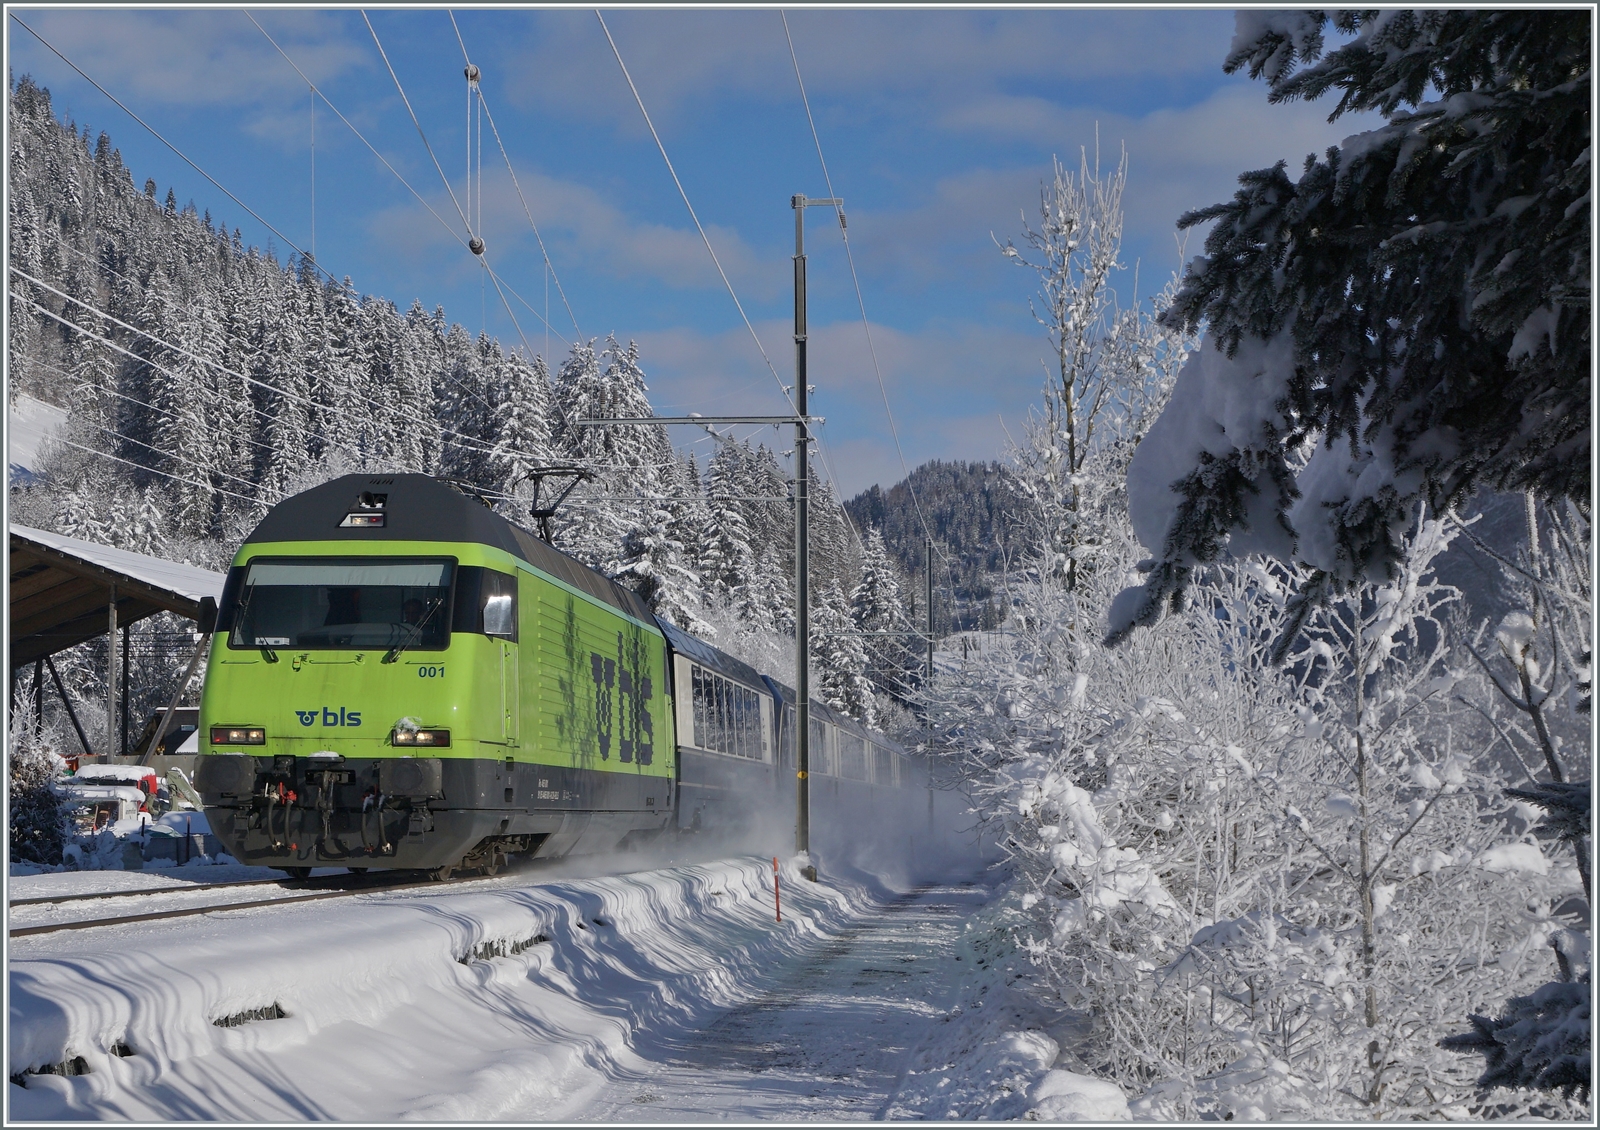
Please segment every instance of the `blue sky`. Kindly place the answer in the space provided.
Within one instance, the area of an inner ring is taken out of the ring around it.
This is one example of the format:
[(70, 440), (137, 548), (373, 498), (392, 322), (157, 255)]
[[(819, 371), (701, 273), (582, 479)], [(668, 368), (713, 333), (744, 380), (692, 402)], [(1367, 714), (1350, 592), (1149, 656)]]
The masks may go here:
[[(1047, 343), (1028, 312), (1031, 276), (1001, 258), (992, 239), (1016, 236), (1055, 154), (1075, 167), (1082, 149), (1109, 169), (1123, 145), (1130, 156), (1121, 296), (1147, 298), (1179, 264), (1174, 222), (1182, 211), (1228, 198), (1239, 172), (1320, 151), (1363, 126), (1354, 120), (1326, 123), (1327, 104), (1268, 106), (1263, 85), (1221, 73), (1234, 26), (1231, 9), (794, 10), (787, 17), (835, 191), (842, 197), (874, 339), (907, 461), (995, 458), (1040, 391)], [(457, 9), (456, 20), (582, 336), (637, 339), (658, 413), (777, 413), (787, 407), (696, 233), (591, 9)], [(827, 195), (776, 9), (610, 10), (605, 18), (688, 194), (779, 376), (791, 383), (791, 194)], [(296, 244), (311, 245), (311, 97), (305, 84), (241, 10), (11, 9)], [(453, 228), (447, 233), (323, 104), (316, 111), (316, 253), (323, 267), (406, 308), (414, 298), (515, 345), (521, 338), (475, 260), (459, 243), (461, 224), (358, 10), (255, 8), (249, 12)], [(826, 210), (809, 210), (808, 233), (813, 410), (826, 416), (825, 449), (844, 495), (902, 478), (837, 229)], [(140, 183), (147, 175), (263, 246), (273, 237), (19, 27), (7, 19), (8, 66), (52, 89), (58, 112), (111, 135)], [(461, 51), (445, 8), (368, 11), (452, 188), (461, 195), (465, 178), (467, 98)], [(493, 268), (542, 314), (547, 275), (501, 157), (484, 125), (482, 229)], [(576, 333), (551, 286), (549, 348), (557, 364)], [(547, 333), (537, 314), (512, 302), (526, 342), (543, 353)]]

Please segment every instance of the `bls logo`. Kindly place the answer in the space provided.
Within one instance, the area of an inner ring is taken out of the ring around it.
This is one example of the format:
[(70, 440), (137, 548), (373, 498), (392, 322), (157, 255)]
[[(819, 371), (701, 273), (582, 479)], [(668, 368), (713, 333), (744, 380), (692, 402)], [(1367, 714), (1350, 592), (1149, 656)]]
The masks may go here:
[[(346, 726), (357, 727), (361, 725), (361, 712), (347, 710), (341, 706), (336, 713), (332, 708), (320, 708), (321, 722), (322, 726)], [(313, 709), (308, 711), (294, 710), (302, 727), (309, 727), (317, 723), (320, 709)]]

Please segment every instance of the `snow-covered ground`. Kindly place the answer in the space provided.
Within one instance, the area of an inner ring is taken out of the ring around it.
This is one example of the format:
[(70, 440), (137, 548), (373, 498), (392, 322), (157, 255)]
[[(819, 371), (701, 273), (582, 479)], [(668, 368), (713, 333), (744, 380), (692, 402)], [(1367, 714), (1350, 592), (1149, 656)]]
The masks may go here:
[(7, 450), (10, 482), (31, 478), (37, 471), (40, 449), (51, 435), (63, 429), (68, 419), (68, 412), (26, 394), (19, 394), (9, 406), (7, 422)]
[[(13, 940), (10, 965), (9, 1072), (13, 1075), (81, 1057), (85, 1075), (31, 1074), (7, 1087), (10, 1119), (622, 1120), (661, 1121), (990, 1117), (1127, 1118), (1127, 1107), (1115, 1088), (1053, 1069), (1061, 1017), (1042, 1014), (1007, 988), (1006, 928), (982, 874), (901, 890), (869, 874), (824, 871), (820, 884), (803, 881), (793, 859), (782, 867), (783, 922), (774, 922), (772, 861), (742, 856), (617, 874), (617, 860), (586, 860), (484, 882)], [(13, 899), (33, 895), (13, 879)]]

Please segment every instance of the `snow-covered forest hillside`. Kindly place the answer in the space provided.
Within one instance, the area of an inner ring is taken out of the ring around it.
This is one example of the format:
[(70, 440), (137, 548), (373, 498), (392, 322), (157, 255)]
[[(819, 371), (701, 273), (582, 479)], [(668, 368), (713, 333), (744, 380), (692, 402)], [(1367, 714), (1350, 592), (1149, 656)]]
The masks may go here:
[[(219, 570), (272, 502), (336, 475), (366, 469), (423, 471), (458, 481), (513, 520), (528, 524), (531, 468), (576, 463), (592, 473), (554, 520), (556, 546), (641, 592), (658, 612), (785, 678), (792, 668), (793, 521), (788, 474), (773, 449), (723, 438), (701, 459), (675, 451), (663, 427), (573, 427), (574, 420), (652, 415), (642, 357), (616, 337), (580, 342), (558, 362), (471, 332), (416, 299), (405, 310), (301, 259), (246, 245), (224, 222), (127, 169), (109, 136), (56, 119), (48, 92), (25, 76), (14, 81), (10, 102), (10, 394), (30, 396), (71, 413), (43, 454), (42, 474), (11, 486), (12, 521)], [(909, 688), (898, 650), (855, 638), (857, 625), (901, 623), (901, 585), (878, 540), (853, 527), (829, 488), (813, 493), (811, 559), (816, 607), (828, 633), (817, 637), (815, 685), (834, 704), (871, 723)], [(176, 622), (160, 616), (133, 627), (135, 714), (164, 701), (175, 653), (187, 649)], [(59, 662), (91, 731), (103, 688), (104, 642), (86, 643)]]
[(918, 602), (925, 599), (925, 541), (930, 533), (935, 542), (935, 636), (953, 631), (994, 629), (1006, 617), (1005, 575), (1022, 567), (1027, 547), (1012, 540), (1028, 507), (1006, 464), (934, 460), (915, 468), (905, 480), (887, 489), (874, 485), (846, 502), (845, 509), (858, 527), (880, 530), (890, 557), (912, 584), (911, 605), (918, 625), (926, 625), (926, 612)]

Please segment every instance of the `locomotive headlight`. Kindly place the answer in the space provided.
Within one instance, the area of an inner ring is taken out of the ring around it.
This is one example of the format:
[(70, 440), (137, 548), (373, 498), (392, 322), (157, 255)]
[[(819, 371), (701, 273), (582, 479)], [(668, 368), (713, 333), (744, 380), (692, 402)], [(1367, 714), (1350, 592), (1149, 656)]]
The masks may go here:
[(396, 728), (391, 735), (392, 745), (399, 747), (448, 747), (450, 743), (450, 732), (446, 729), (427, 729), (403, 730)]
[(263, 728), (255, 727), (237, 727), (215, 726), (210, 729), (210, 740), (213, 745), (229, 744), (262, 745), (265, 741), (265, 733)]

